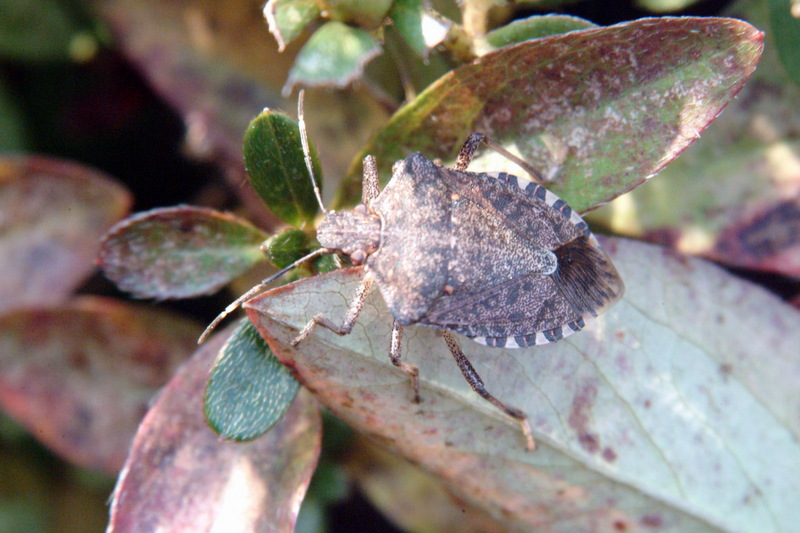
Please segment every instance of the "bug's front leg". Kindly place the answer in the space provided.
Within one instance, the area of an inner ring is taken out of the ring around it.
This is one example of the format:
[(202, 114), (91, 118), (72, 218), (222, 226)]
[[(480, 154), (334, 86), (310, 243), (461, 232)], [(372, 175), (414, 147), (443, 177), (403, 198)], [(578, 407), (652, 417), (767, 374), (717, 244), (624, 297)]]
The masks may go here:
[(342, 324), (340, 325), (335, 324), (321, 313), (314, 315), (298, 335), (289, 345), (296, 348), (298, 344), (310, 335), (314, 328), (318, 325), (330, 330), (341, 336), (349, 334), (363, 308), (367, 296), (374, 282), (374, 278), (371, 273), (367, 271), (364, 278), (355, 294)]
[(473, 390), (496, 407), (518, 422), (521, 428), (526, 441), (526, 448), (532, 452), (535, 448), (535, 444), (529, 424), (527, 415), (519, 409), (507, 405), (487, 391), (482, 380), (473, 367), (460, 348), (452, 334), (448, 331), (442, 330), (443, 336), (463, 375)]

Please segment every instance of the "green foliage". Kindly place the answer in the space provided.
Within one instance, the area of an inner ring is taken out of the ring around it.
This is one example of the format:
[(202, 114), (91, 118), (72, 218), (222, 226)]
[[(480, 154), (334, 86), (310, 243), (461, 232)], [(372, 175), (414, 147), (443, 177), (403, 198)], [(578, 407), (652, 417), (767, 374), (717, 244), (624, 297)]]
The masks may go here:
[(280, 269), (286, 267), (308, 253), (309, 251), (309, 242), (308, 235), (304, 232), (295, 228), (290, 228), (269, 238), (263, 243), (262, 248), (268, 259), (276, 267)]
[(300, 51), (290, 72), (284, 92), (288, 94), (295, 85), (344, 87), (360, 77), (366, 64), (381, 52), (381, 47), (377, 39), (368, 31), (336, 21), (329, 21), (317, 30)]
[(232, 334), (220, 351), (211, 371), (205, 393), (204, 409), (209, 425), (223, 438), (236, 441), (249, 441), (262, 435), (282, 418), (297, 394), (299, 384), (273, 354), (270, 348), (249, 321), (244, 320)]
[[(302, 149), (298, 122), (282, 113), (266, 109), (252, 120), (244, 136), (244, 160), (250, 183), (269, 209), (282, 220), (294, 226), (299, 227), (314, 220), (319, 209), (313, 190), (312, 182), (305, 163)], [(311, 145), (311, 155), (315, 177), (321, 187), (322, 172), (316, 152)]]
[(781, 62), (794, 83), (800, 86), (800, 57), (797, 53), (800, 49), (800, 4), (787, 0), (769, 0), (770, 20), (771, 27)]
[(279, 47), (282, 51), (287, 44), (291, 42), (312, 22), (320, 16), (321, 12), (319, 4), (316, 0), (269, 0), (264, 8), (264, 12), (268, 22), (270, 31), (278, 42)]
[(73, 5), (57, 0), (41, 0), (34, 2), (26, 0), (4, 0), (0, 5), (0, 57), (16, 61), (47, 61), (82, 60), (92, 55), (99, 45), (84, 14)]

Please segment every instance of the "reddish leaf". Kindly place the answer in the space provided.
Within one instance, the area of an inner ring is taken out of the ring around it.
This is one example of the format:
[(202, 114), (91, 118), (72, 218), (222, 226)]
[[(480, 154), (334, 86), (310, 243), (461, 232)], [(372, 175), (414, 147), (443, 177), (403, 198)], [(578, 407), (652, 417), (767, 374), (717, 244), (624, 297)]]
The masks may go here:
[(65, 161), (41, 157), (5, 156), (0, 158), (0, 270), (0, 311), (22, 307), (33, 307), (61, 303), (93, 271), (100, 238), (111, 225), (126, 214), (131, 204), (131, 196), (110, 178), (93, 169)]
[(264, 436), (248, 443), (233, 443), (222, 440), (207, 426), (203, 414), (203, 397), (209, 370), (232, 328), (202, 346), (172, 379), (145, 418), (136, 437), (125, 468), (118, 481), (112, 505), (109, 533), (149, 531), (234, 531), (239, 532), (260, 531), (293, 532), (298, 509), (317, 461), (320, 444), (321, 423), (316, 402), (306, 391), (301, 391), (283, 419)]
[(370, 439), (359, 436), (346, 457), (347, 470), (357, 483), (361, 492), (386, 516), (405, 531), (424, 531), (428, 533), (447, 533), (456, 531), (460, 533), (503, 533), (507, 530), (502, 521), (495, 519), (479, 506), (471, 505), (463, 499), (454, 497), (446, 482), (396, 453), (392, 453)]
[(0, 405), (42, 442), (71, 461), (87, 467), (113, 473), (121, 468), (137, 426), (155, 392), (165, 383), (179, 363), (187, 357), (195, 346), (200, 329), (197, 325), (164, 312), (149, 308), (134, 308), (106, 299), (86, 297), (53, 309), (16, 311), (0, 317)]
[(142, 298), (186, 298), (215, 292), (232, 280), (242, 274), (264, 257), (258, 247), (268, 236), (247, 222), (234, 216), (209, 209), (184, 206), (171, 208), (156, 209), (138, 214), (123, 221), (112, 228), (103, 240), (99, 261), (106, 275), (122, 289)]
[[(763, 34), (748, 24), (731, 18), (675, 18), (643, 19), (614, 26), (571, 32), (502, 48), (446, 74), (398, 112), (351, 166), (349, 187), (338, 202), (351, 201), (359, 197), (361, 156), (373, 153), (386, 176), (393, 163), (415, 149), (429, 157), (452, 158), (471, 131), (481, 131), (517, 151), (546, 177), (559, 178), (550, 188), (577, 211), (589, 210), (643, 183), (692, 143), (744, 84), (753, 71), (761, 53)], [(519, 174), (505, 159), (491, 155), (475, 162), (474, 169), (509, 170)]]
[(445, 480), (458, 496), (502, 519), (508, 530), (613, 532), (618, 531), (789, 531), (800, 518), (794, 495), (800, 491), (800, 479), (785, 473), (800, 469), (800, 392), (795, 381), (800, 372), (800, 314), (778, 298), (703, 261), (677, 256), (667, 249), (616, 239), (605, 245), (629, 289), (621, 301), (579, 333), (550, 345), (516, 350), (485, 347), (461, 337), (460, 344), (491, 392), (528, 413), (539, 449), (528, 454), (519, 427), (472, 392), (458, 371), (443, 341), (432, 328), (412, 327), (405, 329), (403, 358), (420, 367), (422, 404), (412, 404), (408, 377), (388, 360), (391, 318), (377, 290), (372, 292), (351, 334), (341, 337), (319, 327), (295, 349), (287, 346), (313, 314), (322, 312), (340, 324), (362, 275), (361, 267), (319, 276), (274, 289), (244, 306), (277, 355), (322, 402), (348, 423), (390, 445)]
[[(776, 48), (768, 42), (754, 75), (733, 102), (697, 142), (665, 169), (653, 183), (635, 190), (591, 215), (592, 219), (622, 235), (631, 236), (674, 247), (683, 253), (701, 255), (730, 265), (776, 272), (800, 279), (800, 120), (800, 92), (788, 78), (777, 57)], [(767, 27), (767, 11), (760, 2), (736, 2), (732, 15)]]

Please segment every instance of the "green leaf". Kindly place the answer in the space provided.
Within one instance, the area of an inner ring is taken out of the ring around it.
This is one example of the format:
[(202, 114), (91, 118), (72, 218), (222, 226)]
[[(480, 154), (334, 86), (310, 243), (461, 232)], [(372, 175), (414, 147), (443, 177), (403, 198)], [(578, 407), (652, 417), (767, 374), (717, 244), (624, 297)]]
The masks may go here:
[[(264, 109), (248, 126), (244, 139), (244, 160), (251, 184), (270, 210), (282, 220), (297, 227), (313, 221), (319, 209), (313, 190), (313, 185), (305, 164), (297, 121), (280, 112)], [(315, 177), (320, 188), (322, 179), (321, 167), (315, 150), (309, 139), (309, 145)]]
[(331, 21), (319, 28), (303, 47), (296, 58), (283, 92), (288, 95), (297, 84), (313, 87), (320, 86), (343, 88), (362, 75), (364, 67), (369, 61), (381, 53), (382, 48), (376, 39), (367, 30), (351, 27), (341, 22)]
[(204, 410), (207, 422), (215, 432), (227, 440), (248, 441), (263, 435), (281, 419), (292, 403), (299, 388), (299, 384), (284, 365), (275, 357), (269, 347), (249, 320), (244, 319), (223, 346), (211, 371), (204, 397)]
[(114, 300), (94, 297), (79, 297), (65, 304), (43, 309), (19, 310), (0, 315), (0, 407), (24, 426), (41, 442), (73, 463), (95, 470), (116, 473), (122, 468), (132, 439), (152, 397), (196, 348), (196, 340), (202, 329), (195, 323), (159, 309), (130, 306)]
[(335, 255), (323, 255), (317, 259), (314, 263), (316, 270), (320, 273), (324, 273), (333, 271), (341, 268), (341, 264), (338, 259)]
[(701, 0), (636, 0), (635, 4), (640, 8), (648, 10), (655, 13), (669, 13), (684, 10), (699, 2)]
[(273, 265), (278, 269), (282, 269), (309, 253), (309, 242), (308, 235), (300, 230), (291, 228), (269, 238), (262, 246), (262, 250)]
[(580, 30), (597, 27), (597, 25), (579, 17), (564, 15), (546, 15), (542, 16), (532, 16), (528, 18), (514, 21), (488, 33), (485, 38), (488, 44), (495, 48), (499, 48), (529, 40), (542, 38), (565, 33), (576, 30)]
[(440, 44), (446, 37), (451, 24), (442, 17), (435, 14), (424, 6), (422, 0), (394, 0), (389, 15), (393, 22), (396, 29), (410, 48), (420, 56), (424, 58), (428, 56), (430, 49)]
[(736, 278), (715, 265), (651, 245), (619, 239), (602, 241), (629, 288), (621, 301), (578, 333), (556, 343), (519, 350), (485, 347), (462, 337), (457, 341), (492, 394), (529, 414), (537, 451), (527, 452), (519, 426), (469, 389), (442, 339), (431, 327), (409, 327), (404, 330), (402, 359), (419, 367), (422, 402), (414, 405), (408, 376), (389, 362), (392, 319), (377, 289), (372, 291), (350, 335), (340, 336), (319, 327), (295, 349), (287, 346), (313, 314), (323, 313), (336, 324), (341, 323), (364, 273), (362, 267), (325, 274), (275, 289), (244, 305), (279, 358), (290, 363), (297, 378), (339, 417), (358, 430), (386, 442), (442, 480), (461, 498), (503, 520), (505, 531), (592, 531), (655, 530), (672, 533), (757, 531), (767, 533), (791, 531), (800, 520), (795, 494), (800, 493), (800, 478), (786, 473), (800, 471), (800, 392), (795, 379), (800, 373), (800, 312), (759, 287)]
[(87, 47), (94, 51), (97, 45), (94, 38), (79, 21), (81, 14), (70, 10), (71, 3), (55, 0), (39, 0), (35, 2), (24, 0), (3, 0), (0, 4), (0, 57), (16, 61), (64, 61), (73, 57), (82, 58), (86, 55), (83, 51)]
[(17, 102), (15, 97), (9, 90), (4, 78), (0, 75), (0, 125), (0, 152), (24, 151), (29, 143), (27, 128), (24, 115)]
[(269, 0), (264, 9), (264, 14), (268, 22), (269, 29), (278, 43), (279, 50), (283, 51), (288, 43), (294, 40), (308, 24), (320, 17), (321, 11), (317, 0)]
[(770, 23), (780, 59), (786, 71), (795, 84), (800, 86), (800, 58), (797, 53), (800, 49), (800, 4), (787, 0), (769, 0)]
[(263, 259), (259, 246), (268, 235), (239, 218), (209, 209), (187, 206), (153, 209), (128, 218), (111, 228), (102, 241), (99, 262), (105, 273), (121, 289), (141, 298), (185, 298), (213, 293)]
[(332, 0), (328, 1), (322, 0), (324, 6), (324, 10), (332, 20), (356, 25), (368, 30), (373, 30), (379, 27), (383, 21), (392, 4), (392, 0)]
[(50, 306), (61, 302), (75, 290), (96, 268), (94, 263), (99, 247), (99, 241), (108, 228), (128, 213), (132, 200), (127, 190), (104, 174), (94, 169), (66, 161), (38, 156), (0, 156), (0, 288), (0, 310), (23, 307)]
[(144, 531), (190, 531), (195, 532), (226, 531), (246, 532), (269, 531), (288, 533), (293, 531), (299, 507), (318, 459), (320, 448), (321, 425), (318, 404), (307, 391), (300, 391), (285, 416), (268, 434), (251, 442), (235, 443), (221, 439), (207, 425), (201, 408), (209, 369), (228, 335), (218, 333), (199, 349), (160, 393), (145, 417), (136, 435), (123, 471), (118, 480), (112, 501), (109, 531), (121, 532)]
[[(388, 124), (353, 162), (344, 191), (337, 198), (336, 207), (358, 198), (360, 159), (367, 154), (375, 154), (384, 179), (393, 163), (415, 149), (432, 158), (452, 159), (470, 132), (484, 131), (555, 181), (550, 188), (579, 212), (608, 201), (644, 182), (690, 145), (738, 91), (754, 69), (761, 52), (763, 34), (745, 22), (732, 19), (686, 17), (639, 20), (610, 27), (576, 31), (502, 48), (448, 73), (394, 115)], [(492, 154), (476, 159), (473, 170), (506, 170), (519, 174), (505, 159)]]

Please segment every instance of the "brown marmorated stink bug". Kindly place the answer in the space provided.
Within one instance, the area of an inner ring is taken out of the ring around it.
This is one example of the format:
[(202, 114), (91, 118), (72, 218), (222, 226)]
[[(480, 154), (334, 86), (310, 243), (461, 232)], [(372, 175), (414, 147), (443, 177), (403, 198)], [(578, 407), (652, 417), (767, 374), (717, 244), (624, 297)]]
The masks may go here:
[[(483, 382), (461, 350), (452, 333), (462, 334), (488, 346), (514, 348), (554, 342), (578, 331), (622, 297), (624, 286), (619, 274), (591, 232), (586, 222), (562, 200), (544, 188), (535, 170), (481, 134), (472, 134), (463, 146), (453, 169), (445, 168), (416, 152), (395, 163), (391, 180), (381, 192), (374, 156), (364, 158), (362, 203), (349, 212), (325, 211), (316, 183), (314, 188), (324, 216), (316, 235), (322, 247), (265, 280), (234, 302), (208, 327), (201, 340), (226, 316), (242, 303), (264, 291), (271, 282), (299, 264), (321, 254), (346, 254), (354, 265), (364, 264), (367, 271), (342, 324), (337, 325), (321, 314), (314, 315), (291, 344), (295, 347), (319, 325), (341, 335), (349, 334), (375, 281), (394, 319), (389, 352), (390, 361), (411, 377), (415, 401), (419, 401), (418, 368), (401, 360), (402, 328), (413, 324), (439, 328), (462, 373), (475, 392), (521, 424), (528, 449), (535, 447), (525, 412), (507, 405), (486, 390)], [(540, 183), (533, 182), (505, 173), (480, 173), (465, 171), (481, 141), (523, 167)], [(306, 165), (313, 176), (303, 116), (301, 93), (298, 113)]]

